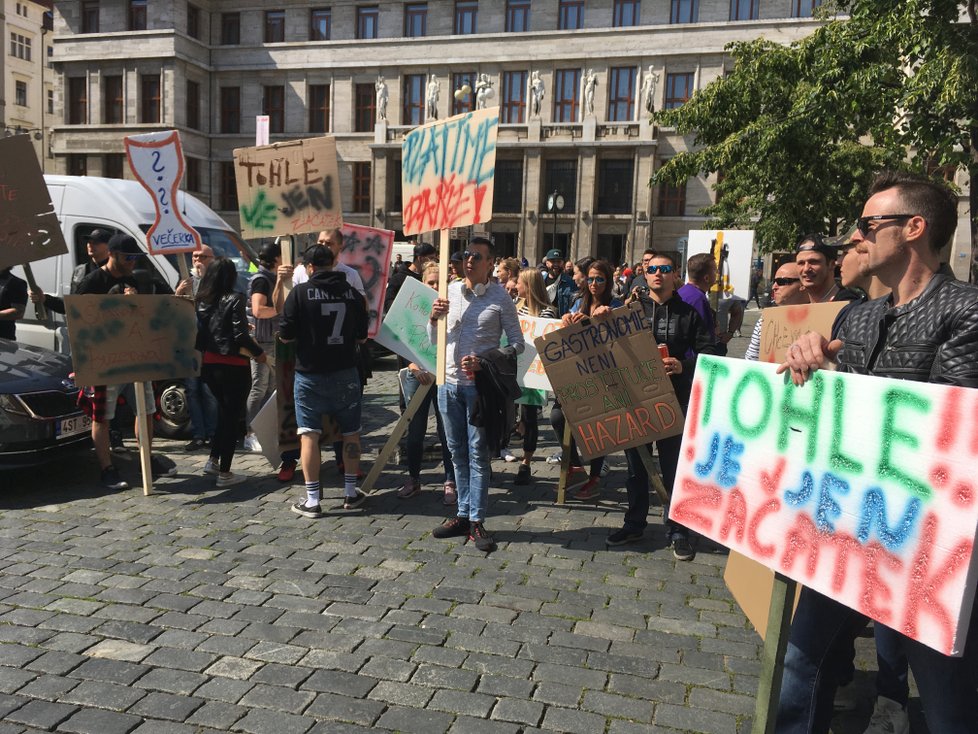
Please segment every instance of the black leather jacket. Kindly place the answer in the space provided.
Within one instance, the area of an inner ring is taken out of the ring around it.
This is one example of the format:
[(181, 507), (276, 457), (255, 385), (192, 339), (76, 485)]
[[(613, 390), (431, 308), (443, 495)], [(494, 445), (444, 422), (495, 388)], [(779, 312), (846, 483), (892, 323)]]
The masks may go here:
[(198, 334), (195, 347), (201, 351), (206, 351), (223, 355), (239, 355), (242, 347), (253, 356), (259, 356), (264, 351), (250, 335), (245, 306), (245, 296), (236, 292), (223, 296), (217, 304), (197, 303)]
[(887, 296), (852, 307), (838, 331), (838, 337), (845, 343), (838, 356), (839, 370), (900, 379), (978, 387), (978, 287), (954, 279), (946, 274), (940, 273), (934, 275), (920, 296), (896, 308), (891, 307), (891, 297)]

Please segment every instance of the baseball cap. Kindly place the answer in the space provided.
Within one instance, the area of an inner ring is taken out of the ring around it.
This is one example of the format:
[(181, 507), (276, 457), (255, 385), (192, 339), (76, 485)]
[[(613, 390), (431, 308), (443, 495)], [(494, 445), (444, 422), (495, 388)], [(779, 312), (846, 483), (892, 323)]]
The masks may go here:
[(306, 249), (303, 254), (303, 263), (315, 267), (322, 267), (331, 266), (335, 260), (332, 251), (327, 247), (323, 245), (315, 244)]
[(814, 233), (806, 235), (801, 238), (796, 246), (796, 253), (811, 251), (817, 252), (821, 254), (828, 260), (835, 260), (838, 254), (836, 247), (829, 245), (820, 234)]
[(110, 252), (117, 252), (131, 254), (140, 254), (142, 251), (134, 238), (129, 235), (120, 233), (114, 235), (109, 239), (108, 244)]
[(100, 228), (96, 228), (85, 238), (91, 242), (108, 243), (112, 236), (111, 232), (105, 229)]
[(453, 262), (462, 262), (464, 260), (462, 251), (457, 251), (452, 254), (450, 260)]
[(554, 248), (548, 251), (545, 256), (544, 260), (563, 260), (565, 259), (562, 253), (559, 249)]

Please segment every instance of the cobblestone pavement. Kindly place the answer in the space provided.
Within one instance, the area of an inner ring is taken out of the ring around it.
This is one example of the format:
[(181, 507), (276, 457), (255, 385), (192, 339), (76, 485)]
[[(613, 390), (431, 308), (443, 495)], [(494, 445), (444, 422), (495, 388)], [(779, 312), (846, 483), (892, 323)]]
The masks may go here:
[[(701, 540), (695, 562), (677, 563), (667, 549), (660, 521), (654, 518), (643, 542), (608, 550), (603, 539), (620, 524), (625, 501), (623, 456), (614, 456), (599, 502), (554, 505), (557, 467), (543, 461), (554, 449), (552, 433), (545, 429), (532, 487), (513, 487), (514, 464), (495, 461), (487, 524), (500, 546), (488, 556), (457, 540), (433, 540), (430, 531), (444, 516), (438, 475), (427, 462), (423, 496), (402, 502), (390, 491), (404, 476), (394, 465), (382, 476), (381, 489), (360, 510), (342, 511), (340, 478), (329, 461), (324, 471), (327, 518), (310, 521), (288, 512), (302, 485), (282, 487), (259, 454), (245, 455), (234, 466), (255, 479), (222, 492), (201, 475), (205, 454), (184, 454), (176, 441), (159, 444), (178, 464), (179, 475), (156, 482), (156, 495), (146, 498), (137, 490), (108, 494), (98, 486), (93, 457), (82, 453), (74, 461), (3, 475), (0, 512), (0, 733), (42, 730), (99, 734), (241, 731), (256, 734), (399, 732), (508, 733), (544, 731), (621, 734), (682, 731), (727, 734), (750, 731), (761, 644), (723, 584), (723, 550)], [(397, 415), (394, 360), (386, 359), (369, 385), (365, 420), (367, 461), (381, 448)], [(835, 731), (859, 732), (870, 714), (872, 641), (862, 640), (855, 691), (858, 706)], [(138, 466), (133, 453), (121, 470), (135, 484)], [(747, 338), (733, 342), (742, 353)]]

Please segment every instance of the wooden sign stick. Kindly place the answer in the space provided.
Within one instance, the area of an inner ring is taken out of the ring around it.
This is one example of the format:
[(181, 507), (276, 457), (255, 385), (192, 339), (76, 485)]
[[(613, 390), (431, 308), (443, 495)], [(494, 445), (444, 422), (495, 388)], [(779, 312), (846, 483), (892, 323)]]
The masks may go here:
[[(29, 287), (32, 291), (36, 291), (40, 290), (34, 277), (31, 267), (29, 263), (26, 263), (22, 265)], [(37, 303), (35, 306), (35, 313), (38, 320), (45, 321), (47, 317), (46, 310), (43, 305), (43, 303)]]
[[(442, 229), (440, 238), (438, 294), (439, 298), (448, 299), (448, 284), (450, 261), (451, 256), (448, 229)], [(437, 342), (436, 385), (445, 385), (446, 372), (447, 315), (437, 321)]]
[(371, 494), (375, 491), (374, 486), (380, 474), (386, 466), (404, 433), (407, 429), (411, 420), (414, 416), (430, 390), (434, 387), (433, 382), (426, 385), (421, 384), (394, 427), (390, 436), (361, 485), (360, 490), (367, 494)]
[(185, 254), (181, 252), (177, 256), (177, 258), (181, 281), (190, 279), (191, 275), (189, 269), (186, 259)]
[(134, 387), (136, 399), (136, 409), (138, 425), (138, 437), (140, 461), (143, 484), (143, 493), (145, 497), (153, 494), (152, 485), (153, 484), (150, 459), (151, 455), (151, 440), (147, 430), (148, 408), (145, 397), (145, 382), (134, 382)]
[(784, 668), (784, 659), (788, 641), (797, 583), (779, 573), (775, 573), (766, 634), (762, 656), (762, 668), (759, 678), (755, 712), (752, 727), (752, 734), (774, 734)]
[(560, 466), (561, 466), (557, 492), (557, 497), (556, 504), (561, 505), (565, 504), (566, 491), (569, 475), (571, 456), (571, 440), (572, 436), (570, 422), (565, 419), (565, 427), (562, 438), (561, 445), (562, 452)]
[(647, 445), (637, 447), (638, 453), (646, 469), (649, 479), (650, 484), (660, 498), (664, 507), (668, 507), (670, 499), (660, 478), (659, 473), (654, 463), (649, 449)]

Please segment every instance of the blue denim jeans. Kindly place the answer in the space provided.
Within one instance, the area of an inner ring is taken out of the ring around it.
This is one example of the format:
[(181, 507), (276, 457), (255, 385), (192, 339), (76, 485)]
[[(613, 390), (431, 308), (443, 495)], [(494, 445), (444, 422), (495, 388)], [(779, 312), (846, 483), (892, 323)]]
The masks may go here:
[(189, 415), (193, 439), (211, 439), (216, 432), (218, 408), (217, 400), (200, 377), (186, 377), (185, 385)]
[[(424, 440), (427, 433), (428, 420), (430, 408), (434, 403), (437, 433), (442, 449), (442, 457), (446, 482), (455, 482), (455, 473), (447, 441), (441, 412), (435, 399), (437, 388), (433, 386), (428, 392), (408, 426), (406, 443), (408, 470), (411, 477), (416, 480), (420, 477), (423, 456)], [(420, 382), (409, 370), (401, 382), (405, 404), (409, 404), (420, 386)]]
[(442, 414), (448, 445), (455, 471), (458, 497), (457, 516), (475, 522), (483, 522), (487, 503), (490, 463), (484, 428), (469, 425), (477, 398), (475, 385), (446, 384), (438, 388), (438, 407)]
[[(780, 734), (823, 734), (829, 731), (833, 710), (833, 701), (840, 676), (846, 675), (851, 663), (851, 648), (854, 640), (868, 622), (868, 617), (804, 586), (793, 621), (785, 659), (776, 730)], [(895, 638), (906, 657), (917, 683), (928, 729), (936, 734), (974, 734), (978, 729), (978, 639), (978, 605), (974, 605), (966, 647), (962, 657), (949, 657), (897, 633)]]

